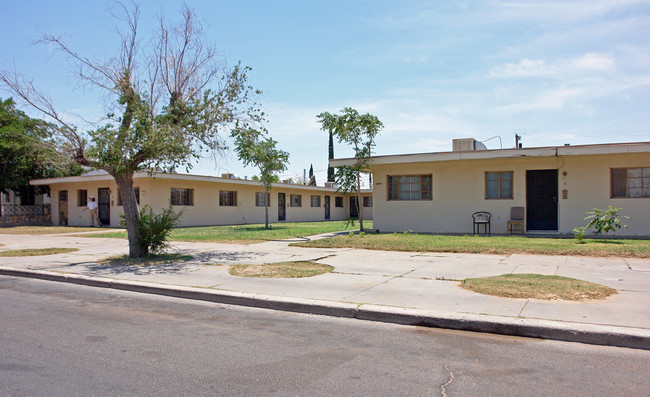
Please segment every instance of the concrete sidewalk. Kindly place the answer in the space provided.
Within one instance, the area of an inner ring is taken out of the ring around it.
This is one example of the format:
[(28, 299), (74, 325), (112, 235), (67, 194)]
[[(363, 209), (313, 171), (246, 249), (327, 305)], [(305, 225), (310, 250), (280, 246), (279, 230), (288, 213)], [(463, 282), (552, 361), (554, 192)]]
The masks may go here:
[[(194, 259), (188, 262), (151, 266), (109, 266), (96, 263), (98, 259), (128, 253), (127, 241), (115, 239), (71, 237), (64, 235), (27, 236), (0, 234), (0, 250), (28, 248), (70, 247), (80, 249), (73, 253), (34, 257), (0, 257), (0, 274), (41, 278), (226, 303), (391, 322), (611, 345), (650, 349), (650, 259), (639, 259), (523, 255), (490, 255), (372, 251), (351, 249), (321, 249), (289, 247), (290, 240), (247, 245), (173, 242), (173, 252), (191, 254)], [(620, 293), (602, 301), (574, 302), (498, 298), (474, 293), (460, 288), (457, 280), (505, 273), (534, 273), (566, 276), (602, 284), (618, 289)], [(227, 265), (277, 262), (287, 260), (313, 260), (334, 266), (334, 272), (303, 279), (261, 279), (230, 276)]]

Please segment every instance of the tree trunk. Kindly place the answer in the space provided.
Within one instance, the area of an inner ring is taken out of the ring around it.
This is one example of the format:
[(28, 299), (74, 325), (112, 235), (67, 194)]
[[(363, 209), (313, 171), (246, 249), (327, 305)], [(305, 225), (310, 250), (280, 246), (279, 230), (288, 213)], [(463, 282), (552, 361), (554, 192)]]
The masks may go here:
[(133, 189), (133, 173), (121, 175), (113, 175), (119, 189), (123, 207), (129, 244), (129, 256), (133, 258), (138, 258), (146, 256), (148, 253), (148, 247), (140, 245), (139, 242), (137, 227), (137, 221), (139, 217), (139, 213), (135, 193)]
[(361, 182), (360, 178), (361, 176), (359, 171), (357, 171), (357, 207), (358, 217), (360, 228), (360, 232), (364, 232), (363, 219), (361, 203), (362, 204), (361, 198), (362, 200), (361, 193)]
[(268, 229), (269, 227), (268, 217), (269, 199), (269, 194), (268, 183), (265, 182), (264, 184), (265, 192), (265, 229)]
[[(328, 160), (330, 160), (334, 159), (333, 137), (332, 129), (330, 127), (329, 132), (329, 137), (328, 156)], [(328, 161), (327, 180), (329, 182), (335, 182), (335, 173), (334, 168), (329, 165), (329, 161)]]

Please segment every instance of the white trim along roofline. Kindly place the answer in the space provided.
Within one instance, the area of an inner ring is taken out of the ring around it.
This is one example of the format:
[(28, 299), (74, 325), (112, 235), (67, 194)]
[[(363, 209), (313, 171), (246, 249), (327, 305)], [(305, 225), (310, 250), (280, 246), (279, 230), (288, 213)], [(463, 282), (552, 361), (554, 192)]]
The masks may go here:
[[(191, 181), (201, 182), (222, 183), (256, 186), (262, 186), (260, 181), (246, 179), (226, 178), (211, 176), (186, 174), (168, 173), (153, 173), (151, 176), (146, 170), (134, 173), (133, 179), (148, 178), (169, 179)], [(95, 181), (113, 181), (114, 179), (109, 173), (95, 173), (90, 175), (86, 175), (52, 178), (31, 180), (30, 185), (51, 185), (61, 183), (88, 182)], [(307, 190), (337, 192), (337, 188), (332, 188), (321, 186), (316, 186), (297, 184), (277, 183), (273, 183), (270, 188), (282, 188)], [(362, 189), (362, 193), (372, 192), (368, 189)]]
[[(525, 148), (499, 149), (487, 150), (441, 152), (374, 156), (369, 159), (368, 165), (428, 162), (463, 160), (508, 158), (572, 156), (583, 155), (617, 154), (650, 152), (650, 142), (639, 142), (635, 143), (618, 143), (586, 145)], [(354, 165), (356, 160), (352, 158), (330, 159), (330, 166), (337, 167)]]

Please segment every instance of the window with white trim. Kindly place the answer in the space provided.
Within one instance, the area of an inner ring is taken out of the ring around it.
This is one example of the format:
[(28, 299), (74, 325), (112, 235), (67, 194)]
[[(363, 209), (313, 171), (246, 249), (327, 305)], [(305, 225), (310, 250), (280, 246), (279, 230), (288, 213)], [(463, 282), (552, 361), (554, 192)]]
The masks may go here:
[(611, 169), (611, 198), (650, 198), (650, 167), (644, 167), (642, 168), (627, 168)]
[(255, 205), (258, 207), (270, 206), (270, 194), (267, 194), (263, 192), (256, 192), (255, 199)]
[(388, 200), (432, 200), (432, 174), (427, 175), (412, 175), (388, 176)]
[(291, 194), (290, 197), (290, 207), (301, 207), (301, 195), (297, 194)]
[(237, 192), (235, 191), (225, 191), (221, 190), (220, 192), (219, 190), (219, 206), (237, 206)]
[(172, 205), (183, 206), (193, 206), (193, 189), (181, 188), (170, 188), (170, 200)]
[(513, 171), (500, 171), (498, 172), (485, 172), (485, 199), (513, 199)]

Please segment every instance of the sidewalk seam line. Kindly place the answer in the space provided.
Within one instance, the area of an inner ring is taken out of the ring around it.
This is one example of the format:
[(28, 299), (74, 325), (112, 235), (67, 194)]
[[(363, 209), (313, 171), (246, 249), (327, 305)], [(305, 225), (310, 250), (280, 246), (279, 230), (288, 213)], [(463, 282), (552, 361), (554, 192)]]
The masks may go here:
[(521, 315), (523, 311), (527, 305), (529, 301), (528, 298), (524, 303), (518, 314), (517, 313), (517, 318), (521, 318)]

